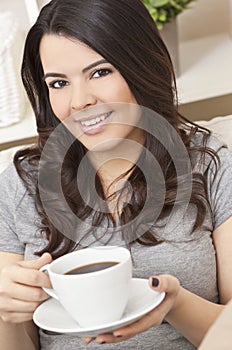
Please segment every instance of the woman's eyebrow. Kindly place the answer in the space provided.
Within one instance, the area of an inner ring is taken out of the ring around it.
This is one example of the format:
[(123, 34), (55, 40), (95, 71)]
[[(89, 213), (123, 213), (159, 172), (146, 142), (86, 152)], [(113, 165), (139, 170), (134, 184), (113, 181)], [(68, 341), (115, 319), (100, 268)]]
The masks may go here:
[(43, 78), (43, 80), (46, 80), (46, 78), (51, 77), (68, 78), (67, 77), (65, 74), (58, 73), (54, 73), (53, 72), (49, 73), (46, 73)]
[(85, 68), (84, 68), (82, 72), (84, 73), (93, 68), (103, 63), (108, 63), (105, 59), (101, 59), (101, 60), (95, 62), (91, 64)]
[[(101, 59), (101, 60), (95, 62), (86, 67), (81, 71), (84, 73), (85, 73), (91, 69), (103, 63), (108, 63), (105, 59)], [(53, 77), (66, 78), (67, 80), (67, 76), (66, 75), (61, 73), (49, 72), (44, 75), (43, 80), (45, 80), (49, 77)]]

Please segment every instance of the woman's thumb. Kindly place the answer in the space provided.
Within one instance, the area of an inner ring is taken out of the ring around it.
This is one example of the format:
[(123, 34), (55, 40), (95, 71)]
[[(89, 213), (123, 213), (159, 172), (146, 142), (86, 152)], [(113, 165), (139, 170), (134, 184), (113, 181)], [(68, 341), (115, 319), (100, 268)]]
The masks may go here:
[(29, 260), (21, 261), (17, 264), (20, 266), (26, 268), (34, 269), (38, 270), (43, 266), (51, 262), (52, 261), (52, 257), (50, 253), (44, 253), (40, 258), (33, 260)]

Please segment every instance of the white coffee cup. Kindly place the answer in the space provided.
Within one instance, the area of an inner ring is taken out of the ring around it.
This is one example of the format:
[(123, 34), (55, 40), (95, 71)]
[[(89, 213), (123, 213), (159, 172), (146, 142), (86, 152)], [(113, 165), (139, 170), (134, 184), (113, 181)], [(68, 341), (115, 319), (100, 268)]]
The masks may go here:
[[(41, 271), (47, 272), (50, 278), (53, 289), (43, 288), (50, 296), (57, 299), (71, 316), (78, 322), (81, 327), (94, 327), (116, 321), (120, 319), (126, 306), (128, 300), (132, 275), (132, 265), (130, 253), (128, 249), (122, 247), (110, 246), (87, 248), (73, 252), (67, 254), (42, 267)], [(93, 272), (89, 272), (81, 274), (67, 274), (65, 273), (84, 266), (102, 262), (117, 262), (110, 267)]]

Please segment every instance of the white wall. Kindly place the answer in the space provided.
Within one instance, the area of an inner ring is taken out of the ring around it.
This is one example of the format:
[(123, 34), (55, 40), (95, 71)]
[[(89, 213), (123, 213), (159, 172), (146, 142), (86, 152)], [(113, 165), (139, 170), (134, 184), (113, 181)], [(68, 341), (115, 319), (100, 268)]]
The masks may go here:
[(198, 38), (203, 36), (219, 34), (220, 33), (229, 31), (230, 21), (230, 8), (229, 4), (231, 0), (197, 0), (188, 5), (192, 8), (187, 10), (178, 16), (179, 36), (181, 41)]

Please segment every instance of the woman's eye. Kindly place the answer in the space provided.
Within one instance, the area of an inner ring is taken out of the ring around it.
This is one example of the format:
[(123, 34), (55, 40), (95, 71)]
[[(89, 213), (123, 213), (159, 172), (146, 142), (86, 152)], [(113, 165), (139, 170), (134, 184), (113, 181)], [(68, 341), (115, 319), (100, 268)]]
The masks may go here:
[(63, 80), (56, 80), (58, 81), (54, 81), (50, 83), (49, 82), (49, 87), (55, 89), (60, 89), (64, 87), (65, 86), (69, 85), (69, 83), (67, 81)]
[(91, 78), (98, 78), (106, 76), (111, 73), (112, 73), (112, 70), (110, 69), (99, 69), (95, 71), (91, 76)]

